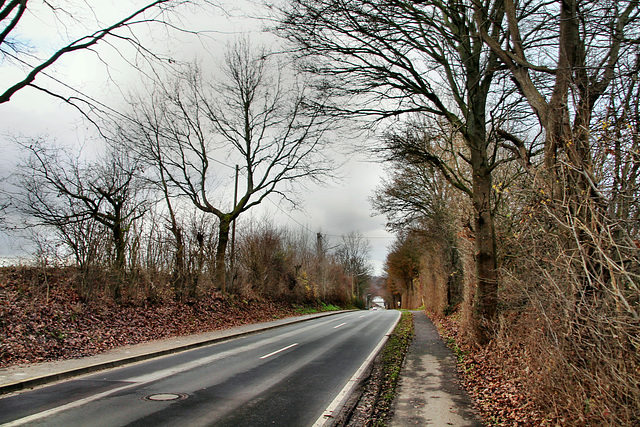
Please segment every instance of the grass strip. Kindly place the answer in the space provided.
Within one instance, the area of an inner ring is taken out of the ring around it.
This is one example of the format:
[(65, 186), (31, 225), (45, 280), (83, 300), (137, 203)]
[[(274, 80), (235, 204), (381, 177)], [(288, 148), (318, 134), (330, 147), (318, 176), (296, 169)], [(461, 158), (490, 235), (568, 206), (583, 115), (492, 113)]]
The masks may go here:
[(396, 395), (396, 389), (405, 356), (413, 339), (414, 333), (413, 313), (404, 311), (399, 322), (390, 337), (382, 352), (383, 374), (384, 374), (379, 397), (376, 403), (376, 407), (373, 414), (375, 418), (373, 425), (382, 426), (386, 425), (390, 414), (390, 410)]
[(344, 425), (350, 427), (373, 426), (384, 426), (389, 424), (391, 414), (391, 410), (396, 394), (396, 389), (405, 356), (413, 339), (414, 332), (413, 313), (405, 311), (401, 313), (401, 318), (384, 347), (376, 359), (370, 375), (366, 383), (358, 403), (352, 412), (350, 418)]

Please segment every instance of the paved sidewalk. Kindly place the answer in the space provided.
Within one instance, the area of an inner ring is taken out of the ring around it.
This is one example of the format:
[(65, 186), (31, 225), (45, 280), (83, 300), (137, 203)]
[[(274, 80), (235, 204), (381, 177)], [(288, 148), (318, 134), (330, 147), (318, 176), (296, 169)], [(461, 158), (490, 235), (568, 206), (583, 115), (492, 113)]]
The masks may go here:
[(456, 363), (453, 353), (440, 338), (435, 327), (423, 311), (416, 311), (414, 317), (415, 335), (404, 362), (400, 377), (397, 396), (394, 404), (390, 426), (397, 427), (420, 425), (468, 427), (482, 426), (473, 411), (471, 402), (466, 392), (460, 386), (457, 378)]
[(139, 344), (119, 347), (97, 355), (81, 358), (24, 365), (17, 365), (0, 369), (0, 395), (33, 387), (105, 369), (146, 360), (151, 358), (204, 346), (220, 341), (311, 319), (341, 313), (345, 311), (334, 311), (286, 318), (264, 323), (245, 325), (222, 330), (185, 336), (181, 336), (147, 342)]

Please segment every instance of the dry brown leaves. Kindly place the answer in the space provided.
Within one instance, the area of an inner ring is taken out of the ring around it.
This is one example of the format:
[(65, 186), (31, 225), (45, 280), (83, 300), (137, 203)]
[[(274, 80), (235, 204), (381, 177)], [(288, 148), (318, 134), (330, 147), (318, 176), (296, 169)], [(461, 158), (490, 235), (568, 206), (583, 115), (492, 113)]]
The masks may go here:
[(138, 303), (127, 305), (118, 305), (109, 301), (82, 302), (70, 283), (69, 275), (62, 270), (47, 271), (47, 287), (35, 269), (13, 268), (1, 268), (0, 273), (0, 368), (18, 364), (73, 358), (96, 354), (115, 347), (157, 339), (223, 329), (239, 325), (272, 320), (295, 314), (293, 308), (285, 304), (259, 300), (245, 300), (212, 292), (193, 301), (181, 303), (170, 300), (155, 304)]
[(518, 364), (518, 354), (502, 349), (494, 342), (485, 347), (479, 347), (471, 345), (464, 339), (459, 321), (455, 314), (447, 317), (437, 317), (427, 313), (436, 325), (442, 337), (455, 352), (458, 360), (458, 369), (463, 385), (473, 399), (476, 409), (486, 424), (498, 426), (546, 426), (556, 424), (544, 418), (534, 402), (528, 395), (522, 381), (515, 372), (521, 370), (508, 368)]

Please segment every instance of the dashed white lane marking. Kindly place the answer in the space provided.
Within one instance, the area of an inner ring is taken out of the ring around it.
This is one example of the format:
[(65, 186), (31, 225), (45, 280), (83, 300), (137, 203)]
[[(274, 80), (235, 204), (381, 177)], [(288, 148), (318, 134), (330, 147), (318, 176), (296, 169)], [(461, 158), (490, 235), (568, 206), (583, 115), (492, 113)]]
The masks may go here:
[(274, 355), (284, 351), (288, 349), (298, 345), (298, 343), (295, 343), (268, 354), (260, 357), (260, 359), (265, 359), (270, 357)]
[(346, 322), (344, 323), (342, 323), (338, 325), (334, 326), (334, 329), (336, 329), (346, 324)]
[[(236, 349), (226, 351), (194, 361), (185, 363), (177, 366), (148, 374), (123, 380), (129, 384), (109, 390), (56, 407), (15, 420), (2, 425), (2, 427), (19, 426), (29, 422), (33, 422), (62, 412), (66, 410), (76, 408), (85, 404), (93, 402), (109, 396), (118, 392), (144, 385), (159, 379), (183, 372), (241, 352), (254, 349), (263, 345), (268, 342), (273, 342), (287, 336), (292, 336), (318, 327), (332, 322), (336, 320), (327, 320), (319, 324), (315, 324), (278, 336), (240, 347)], [(271, 354), (260, 358), (265, 358), (299, 344), (296, 343)]]

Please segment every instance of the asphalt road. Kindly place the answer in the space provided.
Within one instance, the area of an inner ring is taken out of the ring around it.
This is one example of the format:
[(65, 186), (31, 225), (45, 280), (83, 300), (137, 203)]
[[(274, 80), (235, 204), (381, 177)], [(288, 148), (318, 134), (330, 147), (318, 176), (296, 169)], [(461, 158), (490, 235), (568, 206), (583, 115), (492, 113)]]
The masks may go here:
[(397, 311), (350, 312), (312, 320), (235, 339), (193, 350), (95, 374), (0, 398), (0, 425), (87, 426), (210, 426), (305, 426), (320, 425), (326, 420), (326, 416), (346, 395), (355, 376), (400, 316)]

